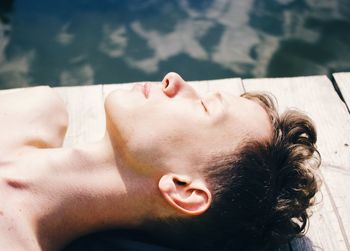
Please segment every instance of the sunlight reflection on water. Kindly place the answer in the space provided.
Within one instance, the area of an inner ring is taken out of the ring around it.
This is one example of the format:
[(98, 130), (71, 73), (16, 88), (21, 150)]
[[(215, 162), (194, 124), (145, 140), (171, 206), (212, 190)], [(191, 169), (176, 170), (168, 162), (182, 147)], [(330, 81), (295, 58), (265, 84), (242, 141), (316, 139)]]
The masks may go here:
[(242, 1), (236, 0), (192, 1), (188, 0), (172, 1), (149, 0), (137, 1), (118, 1), (80, 0), (71, 1), (67, 0), (55, 1), (4, 0), (0, 5), (0, 89), (39, 84), (66, 85), (128, 82), (145, 80), (158, 81), (167, 71), (177, 71), (189, 80), (212, 79), (230, 77), (264, 77), (327, 74), (338, 71), (350, 71), (350, 2), (346, 0), (248, 0)]

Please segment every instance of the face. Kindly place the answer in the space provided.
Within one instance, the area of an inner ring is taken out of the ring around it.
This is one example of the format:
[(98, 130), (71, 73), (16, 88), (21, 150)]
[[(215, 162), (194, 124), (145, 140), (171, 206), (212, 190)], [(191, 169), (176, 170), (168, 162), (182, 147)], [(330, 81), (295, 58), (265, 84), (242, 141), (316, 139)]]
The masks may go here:
[(168, 73), (160, 84), (145, 83), (144, 85), (136, 85), (130, 90), (117, 90), (108, 95), (105, 101), (105, 106), (109, 132), (112, 137), (117, 149), (128, 166), (144, 172), (151, 172), (157, 170), (164, 170), (183, 173), (198, 172), (213, 155), (233, 152), (245, 137), (250, 137), (258, 139), (266, 139), (270, 137), (272, 129), (266, 112), (257, 102), (219, 92), (208, 93), (201, 96), (176, 73)]

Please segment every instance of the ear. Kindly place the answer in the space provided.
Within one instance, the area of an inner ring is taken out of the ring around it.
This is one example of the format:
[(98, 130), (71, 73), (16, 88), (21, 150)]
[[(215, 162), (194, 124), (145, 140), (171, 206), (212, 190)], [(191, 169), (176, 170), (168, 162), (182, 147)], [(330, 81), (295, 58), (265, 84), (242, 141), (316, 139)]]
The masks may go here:
[(212, 201), (212, 197), (210, 192), (206, 184), (202, 180), (198, 179), (192, 180), (189, 176), (173, 174), (171, 173), (162, 176), (159, 182), (158, 186), (161, 193), (168, 203), (175, 208), (183, 213), (193, 216), (199, 215), (205, 212), (210, 206)]

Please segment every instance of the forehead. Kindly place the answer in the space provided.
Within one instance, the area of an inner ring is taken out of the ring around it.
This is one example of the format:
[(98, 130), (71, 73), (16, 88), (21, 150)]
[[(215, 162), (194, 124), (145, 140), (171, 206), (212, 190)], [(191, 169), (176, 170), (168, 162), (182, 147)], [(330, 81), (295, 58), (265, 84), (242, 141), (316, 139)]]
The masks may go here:
[(266, 110), (259, 101), (243, 97), (226, 94), (222, 94), (223, 99), (226, 104), (227, 110), (229, 117), (233, 118), (232, 123), (235, 123), (242, 127), (249, 137), (252, 137), (256, 139), (266, 140), (271, 138), (272, 134), (272, 125), (268, 114)]

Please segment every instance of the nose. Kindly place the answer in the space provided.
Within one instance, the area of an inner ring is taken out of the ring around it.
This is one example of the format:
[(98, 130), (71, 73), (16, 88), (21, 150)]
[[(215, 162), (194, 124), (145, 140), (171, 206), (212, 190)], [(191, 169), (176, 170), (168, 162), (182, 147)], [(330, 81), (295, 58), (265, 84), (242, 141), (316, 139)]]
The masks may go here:
[(197, 98), (198, 96), (195, 90), (189, 85), (184, 81), (180, 75), (174, 72), (169, 72), (171, 73), (166, 74), (162, 81), (162, 89), (165, 94), (170, 97), (174, 97), (175, 95), (179, 95), (190, 98)]

